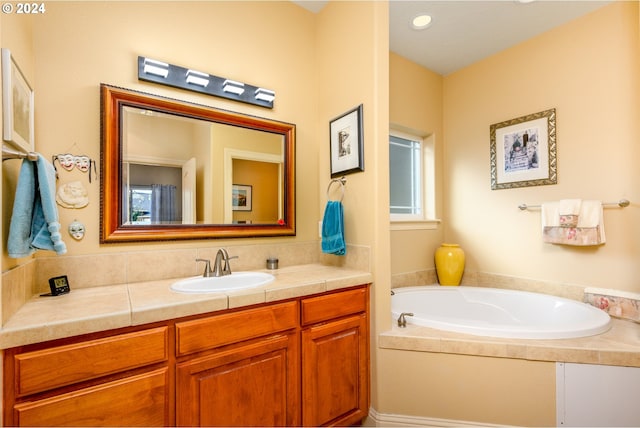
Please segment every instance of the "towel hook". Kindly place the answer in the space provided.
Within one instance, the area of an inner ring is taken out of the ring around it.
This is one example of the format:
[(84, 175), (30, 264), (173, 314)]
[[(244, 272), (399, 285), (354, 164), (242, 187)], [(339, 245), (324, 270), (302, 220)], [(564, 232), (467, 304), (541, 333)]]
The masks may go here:
[(331, 199), (330, 198), (329, 196), (331, 187), (333, 183), (339, 183), (342, 191), (340, 199), (340, 203), (343, 200), (345, 191), (346, 178), (343, 176), (344, 177), (332, 179), (329, 183), (328, 187), (327, 188), (327, 200)]

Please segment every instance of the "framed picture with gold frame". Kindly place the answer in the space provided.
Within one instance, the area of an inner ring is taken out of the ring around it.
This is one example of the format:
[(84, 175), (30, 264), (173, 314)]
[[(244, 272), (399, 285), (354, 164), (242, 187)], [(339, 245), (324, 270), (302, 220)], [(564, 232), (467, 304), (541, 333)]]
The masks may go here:
[(490, 125), (490, 150), (491, 190), (557, 184), (556, 134), (556, 109), (550, 109), (544, 111)]

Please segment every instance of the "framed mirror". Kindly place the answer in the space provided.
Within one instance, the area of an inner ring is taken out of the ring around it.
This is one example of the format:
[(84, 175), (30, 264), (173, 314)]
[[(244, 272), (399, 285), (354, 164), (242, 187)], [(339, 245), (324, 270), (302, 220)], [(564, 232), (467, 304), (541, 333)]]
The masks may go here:
[(295, 125), (223, 110), (102, 84), (101, 89), (101, 196), (100, 243), (191, 239), (286, 236), (295, 235)]

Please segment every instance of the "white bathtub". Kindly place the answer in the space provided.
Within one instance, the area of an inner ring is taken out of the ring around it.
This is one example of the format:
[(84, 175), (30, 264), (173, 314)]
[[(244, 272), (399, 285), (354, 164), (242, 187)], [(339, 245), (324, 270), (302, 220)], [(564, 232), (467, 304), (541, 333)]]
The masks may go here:
[(520, 291), (478, 287), (454, 286), (420, 286), (396, 288), (390, 302), (395, 323), (401, 313), (413, 313), (413, 316), (405, 316), (407, 323), (438, 329), (482, 336), (529, 339), (551, 339), (574, 338), (595, 335), (605, 332), (610, 328), (610, 316), (602, 310), (581, 302), (549, 295)]

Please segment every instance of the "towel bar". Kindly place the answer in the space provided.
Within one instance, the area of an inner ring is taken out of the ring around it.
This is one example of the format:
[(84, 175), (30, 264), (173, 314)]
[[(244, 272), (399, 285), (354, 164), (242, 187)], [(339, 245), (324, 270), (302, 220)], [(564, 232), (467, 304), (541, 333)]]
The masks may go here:
[[(630, 205), (630, 201), (626, 199), (622, 199), (616, 202), (606, 202), (601, 204), (604, 206), (617, 206), (621, 208), (622, 208), (626, 207)], [(539, 208), (542, 206), (540, 205), (533, 205), (521, 204), (517, 207), (521, 210), (526, 210), (532, 208)]]
[(24, 152), (18, 151), (8, 147), (3, 144), (2, 153), (2, 161), (13, 159), (27, 159), (31, 161), (36, 161), (38, 158), (38, 154), (34, 152)]
[(330, 198), (330, 190), (333, 183), (339, 183), (341, 187), (342, 192), (341, 194), (340, 203), (343, 200), (345, 191), (346, 178), (343, 176), (344, 177), (332, 179), (329, 183), (328, 187), (327, 188), (327, 200), (331, 199)]

